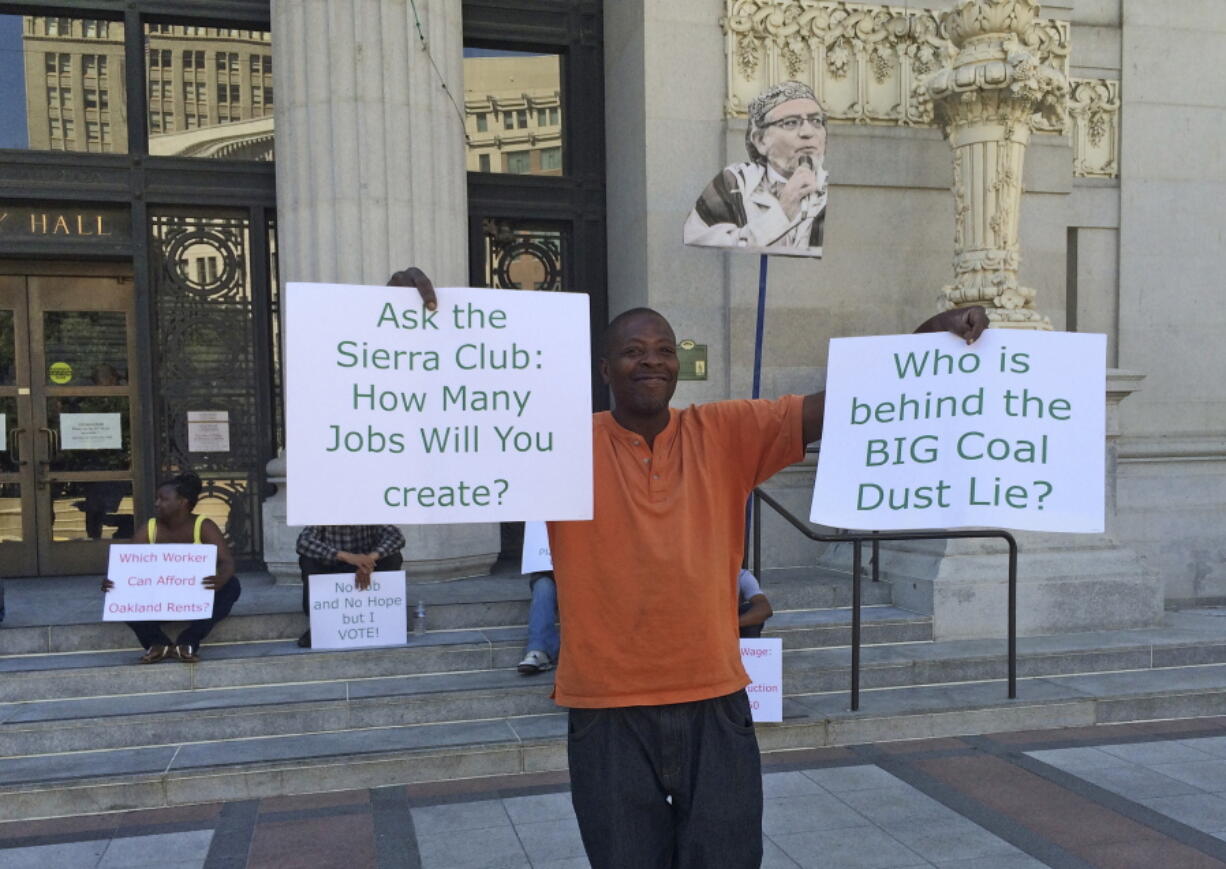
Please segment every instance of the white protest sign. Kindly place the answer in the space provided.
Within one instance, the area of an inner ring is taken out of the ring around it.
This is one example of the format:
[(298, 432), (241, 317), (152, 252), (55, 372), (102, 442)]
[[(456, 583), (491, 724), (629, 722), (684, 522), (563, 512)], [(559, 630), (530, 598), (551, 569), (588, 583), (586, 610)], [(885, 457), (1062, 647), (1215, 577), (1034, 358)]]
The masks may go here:
[(400, 645), (407, 643), (406, 576), (405, 571), (382, 571), (372, 573), (370, 586), (364, 590), (356, 589), (354, 574), (320, 574), (309, 576), (311, 645), (315, 649), (329, 649)]
[(111, 544), (107, 576), (115, 585), (104, 597), (103, 621), (188, 621), (208, 618), (212, 615), (214, 592), (204, 587), (202, 580), (216, 573), (216, 546), (212, 544)]
[(782, 638), (760, 639), (741, 638), (740, 643), (742, 662), (752, 683), (746, 688), (754, 722), (781, 722), (783, 713), (782, 706), (783, 691), (782, 684)]
[(521, 573), (526, 574), (543, 571), (549, 571), (553, 570), (550, 545), (546, 522), (526, 522), (524, 532), (521, 563)]
[(121, 413), (61, 413), (60, 424), (61, 449), (68, 450), (78, 449), (85, 450), (122, 449), (121, 424)]
[(398, 524), (591, 519), (592, 499), (589, 308), (586, 294), (440, 288), (438, 311), (425, 311), (415, 289), (290, 283), (286, 295), (288, 524)]
[(1105, 425), (1105, 335), (989, 329), (972, 346), (948, 333), (839, 339), (830, 342), (823, 436), (810, 520), (837, 528), (883, 530), (980, 526), (1042, 531), (1094, 533), (1104, 529)]

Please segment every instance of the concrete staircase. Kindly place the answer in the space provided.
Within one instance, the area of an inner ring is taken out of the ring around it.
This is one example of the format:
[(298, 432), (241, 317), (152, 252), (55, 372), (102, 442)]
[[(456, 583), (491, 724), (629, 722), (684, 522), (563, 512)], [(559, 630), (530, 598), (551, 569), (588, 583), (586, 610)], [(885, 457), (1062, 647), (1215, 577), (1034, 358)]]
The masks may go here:
[[(424, 599), (432, 631), (401, 648), (343, 651), (300, 650), (293, 641), (306, 625), (297, 608), (298, 590), (244, 576), (244, 594), (233, 615), (209, 638), (202, 663), (136, 666), (133, 638), (124, 625), (96, 623), (100, 600), (94, 579), (20, 581), (9, 585), (10, 620), (0, 631), (0, 821), (437, 780), (565, 769), (565, 716), (549, 701), (550, 675), (523, 678), (514, 671), (526, 635), (527, 583), (515, 575), (411, 586), (412, 599)], [(759, 727), (764, 752), (886, 740), (1226, 713), (1226, 609), (1171, 613), (1163, 628), (1023, 639), (1019, 645), (1020, 700), (1006, 700), (1004, 641), (932, 642), (930, 620), (892, 607), (888, 585), (865, 582), (861, 711), (848, 711), (850, 592), (848, 576), (809, 570), (768, 570), (763, 583), (777, 612), (767, 635), (783, 637), (785, 650), (785, 722)]]

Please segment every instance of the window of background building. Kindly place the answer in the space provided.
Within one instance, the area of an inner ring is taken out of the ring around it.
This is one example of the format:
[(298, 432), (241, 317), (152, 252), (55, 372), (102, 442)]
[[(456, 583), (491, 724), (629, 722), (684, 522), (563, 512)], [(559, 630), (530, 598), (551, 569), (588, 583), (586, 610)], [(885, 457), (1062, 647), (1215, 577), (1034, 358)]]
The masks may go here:
[[(165, 51), (182, 60), (178, 68), (171, 65), (147, 69), (149, 154), (163, 156), (182, 156), (230, 160), (272, 160), (274, 149), (274, 103), (272, 41), (269, 32), (197, 25), (147, 25), (144, 32), (150, 53)], [(183, 94), (184, 105), (176, 106), (168, 99), (159, 99), (164, 85), (166, 94)]]
[(515, 152), (504, 153), (505, 171), (512, 174), (526, 174), (532, 171), (531, 160), (531, 151), (519, 151)]
[(540, 173), (551, 173), (561, 174), (562, 160), (561, 148), (555, 147), (542, 149), (540, 152)]
[[(469, 131), (467, 166), (469, 172), (493, 172), (560, 175), (563, 171), (562, 90), (562, 56), (557, 54), (466, 48), (464, 60), (465, 92), (464, 106), (472, 121), (465, 126)], [(491, 132), (487, 118), (492, 114), (496, 125), (501, 115), (501, 131)], [(533, 146), (539, 149), (537, 159), (533, 159)]]
[(126, 135), (116, 140), (101, 135), (102, 126), (122, 128), (126, 101), (122, 76), (112, 72), (122, 69), (124, 24), (103, 19), (0, 14), (0, 131), (0, 148), (12, 149), (107, 152), (126, 152)]

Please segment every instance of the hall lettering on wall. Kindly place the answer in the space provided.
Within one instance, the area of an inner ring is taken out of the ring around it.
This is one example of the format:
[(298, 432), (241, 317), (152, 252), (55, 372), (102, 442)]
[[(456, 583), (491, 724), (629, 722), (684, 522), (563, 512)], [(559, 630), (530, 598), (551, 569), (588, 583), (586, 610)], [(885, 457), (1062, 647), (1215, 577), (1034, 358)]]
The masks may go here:
[(125, 240), (130, 235), (127, 213), (117, 210), (89, 209), (53, 209), (23, 206), (16, 207), (0, 206), (0, 239), (13, 240), (41, 240), (45, 239), (66, 240), (86, 240), (112, 242)]

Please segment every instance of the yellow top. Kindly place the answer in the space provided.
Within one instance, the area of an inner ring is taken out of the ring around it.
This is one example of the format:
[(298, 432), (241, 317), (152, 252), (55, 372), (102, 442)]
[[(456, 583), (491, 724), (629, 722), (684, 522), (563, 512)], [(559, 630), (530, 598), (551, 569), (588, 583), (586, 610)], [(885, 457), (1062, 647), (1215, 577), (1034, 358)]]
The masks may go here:
[[(201, 533), (202, 525), (206, 518), (204, 515), (197, 515), (194, 526), (193, 537), (194, 544), (202, 544)], [(156, 542), (156, 518), (150, 518), (148, 521), (147, 530), (148, 542), (152, 544)]]

